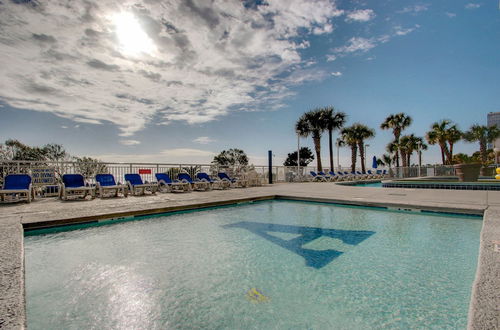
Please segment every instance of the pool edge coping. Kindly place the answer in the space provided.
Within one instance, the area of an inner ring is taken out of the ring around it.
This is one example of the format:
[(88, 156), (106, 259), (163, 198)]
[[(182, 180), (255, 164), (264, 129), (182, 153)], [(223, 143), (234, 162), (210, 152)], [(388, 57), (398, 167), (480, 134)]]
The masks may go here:
[[(242, 198), (216, 201), (204, 203), (196, 203), (167, 207), (112, 213), (100, 214), (92, 216), (64, 219), (59, 219), (37, 222), (23, 223), (21, 215), (19, 221), (11, 224), (19, 227), (21, 235), (20, 240), (21, 255), (20, 256), (22, 260), (21, 265), (17, 270), (18, 282), (22, 287), (19, 292), (21, 297), (16, 299), (21, 305), (17, 314), (9, 315), (16, 322), (6, 322), (7, 326), (11, 325), (15, 328), (23, 329), (26, 328), (26, 321), (24, 275), (24, 249), (23, 245), (25, 228), (34, 229), (73, 224), (95, 222), (101, 220), (118, 217), (151, 215), (156, 214), (193, 210), (199, 210), (213, 207), (238, 204), (247, 202), (267, 200), (286, 200), (318, 202), (343, 205), (385, 208), (392, 207), (402, 207), (404, 212), (405, 207), (447, 213), (456, 213), (478, 215), (483, 215), (478, 261), (475, 277), (471, 291), (471, 300), (469, 305), (468, 322), (468, 329), (481, 329), (482, 319), (478, 312), (477, 305), (478, 297), (481, 297), (481, 291), (478, 287), (481, 283), (479, 276), (484, 277), (489, 275), (485, 275), (481, 268), (482, 264), (480, 260), (484, 247), (482, 241), (486, 218), (490, 213), (486, 212), (487, 207), (475, 209), (469, 208), (446, 207), (440, 206), (418, 206), (411, 203), (398, 203), (376, 202), (358, 200), (354, 201), (345, 199), (320, 198), (278, 194)], [(35, 228), (37, 223), (41, 223), (46, 226)], [(4, 303), (6, 299), (0, 299), (0, 303)]]

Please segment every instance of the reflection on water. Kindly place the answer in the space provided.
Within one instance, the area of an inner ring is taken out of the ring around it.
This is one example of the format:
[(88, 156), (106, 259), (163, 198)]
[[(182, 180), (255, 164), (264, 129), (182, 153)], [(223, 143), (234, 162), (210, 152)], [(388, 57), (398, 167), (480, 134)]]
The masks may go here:
[[(374, 231), (342, 230), (330, 229), (311, 227), (284, 225), (270, 223), (248, 222), (240, 222), (232, 224), (226, 225), (223, 228), (244, 228), (278, 245), (303, 257), (306, 261), (306, 265), (315, 268), (321, 268), (328, 264), (344, 252), (332, 249), (318, 250), (303, 248), (304, 245), (324, 236), (340, 240), (349, 245), (357, 245), (375, 233)], [(289, 240), (283, 239), (268, 233), (270, 232), (277, 232), (294, 234), (298, 234), (299, 236)]]

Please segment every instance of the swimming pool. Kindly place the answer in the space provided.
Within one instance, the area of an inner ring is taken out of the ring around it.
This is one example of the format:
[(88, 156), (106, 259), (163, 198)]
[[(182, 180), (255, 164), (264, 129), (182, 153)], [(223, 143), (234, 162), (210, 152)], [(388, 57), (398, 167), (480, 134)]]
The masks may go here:
[(465, 328), (470, 291), (476, 268), (481, 218), (382, 211), (368, 208), (334, 206), (330, 204), (282, 201), (269, 201), (224, 208), (154, 217), (145, 221), (135, 221), (100, 227), (25, 237), (26, 288), (28, 325), (30, 329), (133, 328), (286, 328)]

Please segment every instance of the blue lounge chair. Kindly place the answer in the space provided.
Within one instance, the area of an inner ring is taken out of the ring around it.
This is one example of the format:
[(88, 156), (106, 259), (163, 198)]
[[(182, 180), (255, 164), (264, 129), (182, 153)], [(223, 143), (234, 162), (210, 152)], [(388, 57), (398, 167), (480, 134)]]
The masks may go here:
[(218, 178), (214, 179), (211, 178), (207, 173), (203, 172), (200, 172), (196, 174), (197, 179), (201, 181), (204, 181), (209, 182), (211, 190), (212, 189), (226, 189), (230, 187), (230, 183), (226, 181), (224, 181)]
[(248, 182), (249, 181), (238, 178), (231, 178), (227, 173), (223, 172), (219, 172), (218, 175), (219, 178), (223, 181), (229, 182), (231, 187), (243, 188), (248, 186)]
[(346, 171), (344, 171), (343, 174), (348, 180), (354, 180), (358, 177), (354, 174), (351, 173), (353, 172), (350, 173)]
[(125, 174), (125, 180), (127, 183), (129, 190), (129, 192), (133, 195), (145, 195), (148, 190), (151, 194), (155, 194), (158, 188), (158, 185), (153, 183), (143, 182), (141, 176), (138, 174), (135, 173), (131, 174)]
[(310, 171), (310, 175), (312, 176), (313, 181), (327, 181), (325, 180), (327, 179), (313, 171)]
[(328, 175), (326, 174), (322, 171), (321, 171), (316, 174), (323, 176), (326, 180), (326, 181), (330, 181), (333, 179)]
[(96, 184), (96, 192), (100, 198), (105, 197), (107, 192), (111, 192), (116, 197), (118, 197), (119, 193), (122, 193), (124, 197), (128, 197), (128, 190), (127, 185), (120, 184), (115, 182), (114, 176), (111, 174), (98, 174), (95, 176)]
[(329, 171), (328, 175), (329, 174), (331, 178), (331, 181), (340, 181), (344, 180), (344, 177), (343, 176), (339, 174), (334, 172), (335, 171)]
[(86, 184), (83, 175), (79, 174), (64, 174), (62, 178), (62, 184), (60, 190), (60, 199), (66, 200), (70, 197), (74, 197), (78, 198), (80, 197), (84, 199), (89, 195), (91, 196), (91, 199), (93, 199), (95, 195), (94, 187), (92, 187)]
[(158, 182), (158, 189), (161, 191), (165, 189), (166, 189), (166, 192), (186, 192), (190, 191), (190, 184), (185, 182), (182, 182), (178, 180), (172, 180), (168, 174), (164, 173), (156, 173), (155, 176)]
[(372, 172), (371, 170), (367, 170), (367, 172), (371, 177), (372, 178), (374, 179), (378, 179), (382, 176), (377, 173)]
[(3, 202), (14, 202), (25, 201), (29, 203), (34, 198), (33, 193), (32, 184), (31, 186), (32, 179), (30, 175), (24, 174), (10, 174), (5, 177), (2, 189), (0, 191), (0, 200)]
[(201, 181), (197, 179), (193, 180), (189, 174), (187, 173), (178, 173), (178, 178), (180, 181), (189, 183), (191, 185), (192, 189), (200, 191), (205, 191), (210, 189), (210, 183), (209, 183), (205, 181)]

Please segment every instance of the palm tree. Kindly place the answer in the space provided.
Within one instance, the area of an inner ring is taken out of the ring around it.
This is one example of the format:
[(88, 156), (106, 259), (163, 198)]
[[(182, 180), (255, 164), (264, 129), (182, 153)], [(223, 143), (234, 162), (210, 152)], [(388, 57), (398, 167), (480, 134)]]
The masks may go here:
[(481, 161), (484, 166), (487, 162), (487, 144), (492, 142), (497, 139), (500, 135), (500, 131), (496, 125), (491, 127), (479, 125), (475, 124), (476, 125), (472, 125), (468, 131), (464, 133), (464, 139), (469, 142), (479, 142), (480, 148)]
[[(385, 130), (386, 129), (392, 129), (395, 140), (398, 144), (402, 131), (411, 125), (412, 121), (412, 118), (404, 113), (399, 113), (397, 114), (392, 114), (387, 117), (381, 125), (380, 128)], [(396, 166), (399, 167), (400, 163), (399, 162), (399, 155), (397, 151), (395, 155)], [(398, 150), (399, 152), (399, 147)]]
[(389, 169), (390, 169), (393, 162), (393, 159), (390, 154), (383, 154), (381, 159), (382, 159), (383, 164), (389, 167)]
[(391, 141), (393, 142), (388, 143), (386, 147), (386, 150), (392, 158), (392, 163), (396, 165), (397, 166), (396, 160), (398, 157), (399, 143), (395, 141)]
[(365, 155), (364, 140), (375, 137), (375, 131), (365, 125), (361, 124), (354, 124), (353, 127), (355, 129), (356, 133), (359, 150), (360, 154), (360, 158), (362, 170), (362, 174), (366, 172), (365, 165)]
[(453, 150), (454, 144), (462, 139), (463, 135), (463, 133), (458, 129), (457, 125), (453, 125), (447, 130), (447, 134), (446, 141), (448, 142), (449, 146), (448, 164), (452, 164), (453, 162)]
[[(423, 142), (423, 138), (422, 137), (418, 137), (413, 134), (409, 134), (411, 135), (406, 135), (402, 137), (401, 136), (400, 142), (402, 146), (401, 146), (405, 151), (405, 153), (406, 159), (402, 158), (406, 164), (406, 166), (410, 166), (411, 162), (411, 158), (412, 154), (416, 151), (425, 150), (427, 149), (427, 145)], [(420, 165), (420, 161), (419, 159), (419, 163)]]
[(433, 123), (429, 132), (427, 132), (426, 137), (427, 141), (432, 145), (439, 144), (441, 151), (442, 162), (444, 166), (446, 163), (446, 159), (450, 159), (448, 145), (447, 146), (448, 131), (451, 121), (445, 119), (438, 122)]
[(420, 137), (417, 137), (417, 146), (416, 150), (418, 153), (418, 161), (419, 167), (422, 166), (422, 159), (421, 154), (422, 156), (422, 150), (426, 150), (428, 149), (428, 145), (424, 143), (424, 138)]
[(341, 129), (344, 125), (346, 120), (346, 114), (342, 112), (336, 112), (333, 106), (329, 106), (322, 109), (325, 121), (326, 121), (326, 129), (328, 130), (329, 140), (329, 146), (330, 166), (330, 170), (334, 170), (333, 151), (333, 131), (337, 129)]
[(374, 130), (362, 124), (356, 123), (350, 127), (343, 130), (342, 132), (344, 140), (347, 144), (351, 146), (352, 154), (353, 159), (351, 167), (352, 171), (355, 171), (356, 153), (357, 149), (359, 149), (362, 171), (364, 174), (365, 170), (365, 163), (364, 144), (364, 140), (371, 138), (375, 136)]
[(351, 172), (354, 172), (356, 167), (357, 153), (358, 144), (357, 142), (356, 133), (353, 127), (349, 127), (342, 129), (341, 133), (342, 137), (342, 140), (344, 145), (348, 145), (351, 149)]
[(321, 147), (320, 143), (322, 134), (327, 128), (327, 123), (323, 112), (321, 108), (317, 108), (307, 112), (302, 115), (296, 123), (295, 127), (296, 133), (300, 136), (305, 137), (312, 136), (315, 148), (317, 164), (318, 171), (322, 171), (321, 156)]

